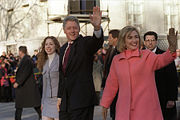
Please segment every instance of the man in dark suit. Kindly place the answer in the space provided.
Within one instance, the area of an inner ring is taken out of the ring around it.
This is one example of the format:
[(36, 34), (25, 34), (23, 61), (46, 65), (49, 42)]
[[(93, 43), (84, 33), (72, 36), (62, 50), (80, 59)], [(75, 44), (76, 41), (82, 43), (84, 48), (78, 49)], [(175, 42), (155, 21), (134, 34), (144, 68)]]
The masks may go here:
[(20, 46), (19, 49), (19, 55), (21, 59), (21, 60), (18, 67), (16, 74), (16, 81), (14, 84), (16, 98), (15, 99), (15, 106), (16, 110), (15, 115), (15, 120), (21, 120), (21, 117), (23, 108), (32, 107), (34, 107), (39, 116), (39, 120), (41, 117), (41, 108), (40, 110), (41, 102), (40, 94), (38, 88), (38, 87), (34, 78), (33, 71), (33, 62), (32, 62), (30, 57), (27, 54), (27, 50), (26, 46)]
[(101, 12), (99, 7), (94, 7), (93, 10), (93, 15), (89, 17), (92, 25), (93, 25), (94, 29), (94, 34), (91, 38), (90, 36), (84, 37), (80, 35), (79, 36), (80, 29), (79, 22), (76, 17), (70, 16), (69, 16), (64, 19), (63, 26), (64, 32), (66, 35), (68, 42), (61, 47), (60, 52), (60, 70), (59, 83), (58, 98), (57, 106), (60, 111), (60, 115), (59, 116), (60, 120), (93, 120), (94, 106), (96, 103), (97, 105), (97, 99), (93, 82), (93, 78), (92, 74), (93, 68), (93, 61), (94, 55), (97, 51), (97, 50), (101, 48), (104, 41), (103, 36), (103, 32), (101, 28)]
[[(108, 39), (109, 43), (109, 47), (106, 54), (104, 64), (104, 73), (103, 71), (104, 75), (103, 73), (102, 85), (101, 86), (103, 90), (105, 87), (106, 80), (108, 76), (110, 69), (111, 63), (113, 59), (113, 57), (119, 53), (116, 48), (117, 44), (117, 42), (119, 34), (120, 31), (116, 29), (112, 29), (114, 30), (110, 30), (109, 33)], [(112, 103), (110, 107), (110, 115), (112, 119), (113, 120), (115, 120), (115, 111), (116, 107), (117, 95), (116, 96)]]
[[(161, 69), (156, 71), (155, 74), (156, 85), (157, 87), (159, 98), (160, 103), (164, 119), (165, 120), (177, 120), (177, 116), (176, 103), (178, 92), (178, 87), (177, 89), (178, 83), (177, 71), (176, 68), (174, 60), (172, 63), (165, 67)], [(146, 48), (157, 54), (163, 54), (161, 53), (165, 52), (157, 47), (157, 43), (158, 37), (156, 33), (152, 31), (148, 31), (150, 32), (145, 33), (144, 38), (144, 44)]]

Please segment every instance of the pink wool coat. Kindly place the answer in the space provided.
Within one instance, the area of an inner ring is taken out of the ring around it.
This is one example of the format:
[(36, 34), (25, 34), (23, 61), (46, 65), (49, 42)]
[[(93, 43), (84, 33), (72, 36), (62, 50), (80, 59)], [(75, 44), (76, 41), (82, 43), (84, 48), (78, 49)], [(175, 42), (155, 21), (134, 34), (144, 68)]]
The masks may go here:
[(141, 50), (141, 51), (137, 49), (138, 50), (132, 51), (126, 50), (125, 52), (119, 53), (121, 54), (115, 56), (112, 62), (109, 75), (107, 79), (106, 84), (101, 101), (100, 105), (106, 107), (104, 108), (109, 108), (119, 88), (118, 98), (116, 106), (116, 120), (163, 120), (163, 118), (161, 110), (159, 101), (156, 87), (154, 74), (155, 70), (159, 69), (167, 65), (174, 60), (176, 55), (172, 53), (171, 55), (169, 51), (167, 51), (163, 54), (161, 54), (157, 55), (152, 52), (148, 50)]

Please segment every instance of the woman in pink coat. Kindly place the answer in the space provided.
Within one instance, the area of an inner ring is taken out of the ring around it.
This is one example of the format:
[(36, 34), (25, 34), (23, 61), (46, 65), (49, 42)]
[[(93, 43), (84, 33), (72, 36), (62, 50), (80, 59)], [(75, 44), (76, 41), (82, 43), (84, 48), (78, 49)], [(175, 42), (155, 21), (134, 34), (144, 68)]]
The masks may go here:
[(158, 98), (154, 75), (154, 71), (163, 67), (167, 65), (175, 59), (176, 53), (175, 55), (177, 40), (177, 35), (172, 27), (169, 31), (168, 39), (169, 45), (169, 49), (163, 54), (157, 55), (152, 52), (148, 50), (140, 50), (140, 36), (138, 31), (136, 28), (129, 26), (123, 28), (120, 32), (118, 43), (118, 49), (120, 52), (120, 54), (115, 56), (112, 62), (110, 72), (108, 77), (100, 105), (103, 106), (103, 114), (105, 119), (108, 109), (119, 88), (118, 98), (116, 106), (116, 120), (163, 120), (162, 114)]

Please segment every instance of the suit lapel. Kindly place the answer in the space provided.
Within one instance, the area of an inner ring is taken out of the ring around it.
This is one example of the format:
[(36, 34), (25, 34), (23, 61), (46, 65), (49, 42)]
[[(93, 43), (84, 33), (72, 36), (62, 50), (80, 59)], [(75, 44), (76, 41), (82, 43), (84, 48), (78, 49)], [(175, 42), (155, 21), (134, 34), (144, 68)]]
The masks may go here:
[(55, 55), (52, 62), (50, 66), (50, 69), (53, 68), (54, 65), (55, 67), (57, 62), (56, 62), (58, 59), (58, 55), (56, 53)]
[(155, 52), (155, 54), (159, 54), (160, 52), (160, 48), (159, 50), (158, 46)]
[(49, 68), (49, 60), (47, 60), (43, 68), (43, 73), (47, 72)]

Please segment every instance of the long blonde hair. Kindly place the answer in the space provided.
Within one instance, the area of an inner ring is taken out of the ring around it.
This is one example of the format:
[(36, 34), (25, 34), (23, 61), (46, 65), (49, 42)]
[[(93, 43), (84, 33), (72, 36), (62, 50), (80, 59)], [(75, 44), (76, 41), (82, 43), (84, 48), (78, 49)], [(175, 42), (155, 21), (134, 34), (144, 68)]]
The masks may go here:
[(42, 43), (40, 50), (40, 51), (37, 56), (38, 58), (37, 63), (37, 67), (41, 72), (45, 63), (48, 58), (48, 56), (45, 50), (45, 44), (47, 39), (50, 39), (54, 42), (55, 46), (55, 50), (57, 54), (60, 54), (60, 46), (59, 41), (55, 38), (57, 37), (51, 36), (47, 36)]
[(117, 44), (117, 50), (120, 52), (122, 52), (126, 50), (125, 40), (127, 35), (129, 35), (132, 31), (136, 31), (138, 33), (139, 37), (139, 47), (141, 47), (141, 41), (139, 32), (135, 27), (131, 26), (127, 26), (122, 29), (120, 31)]

